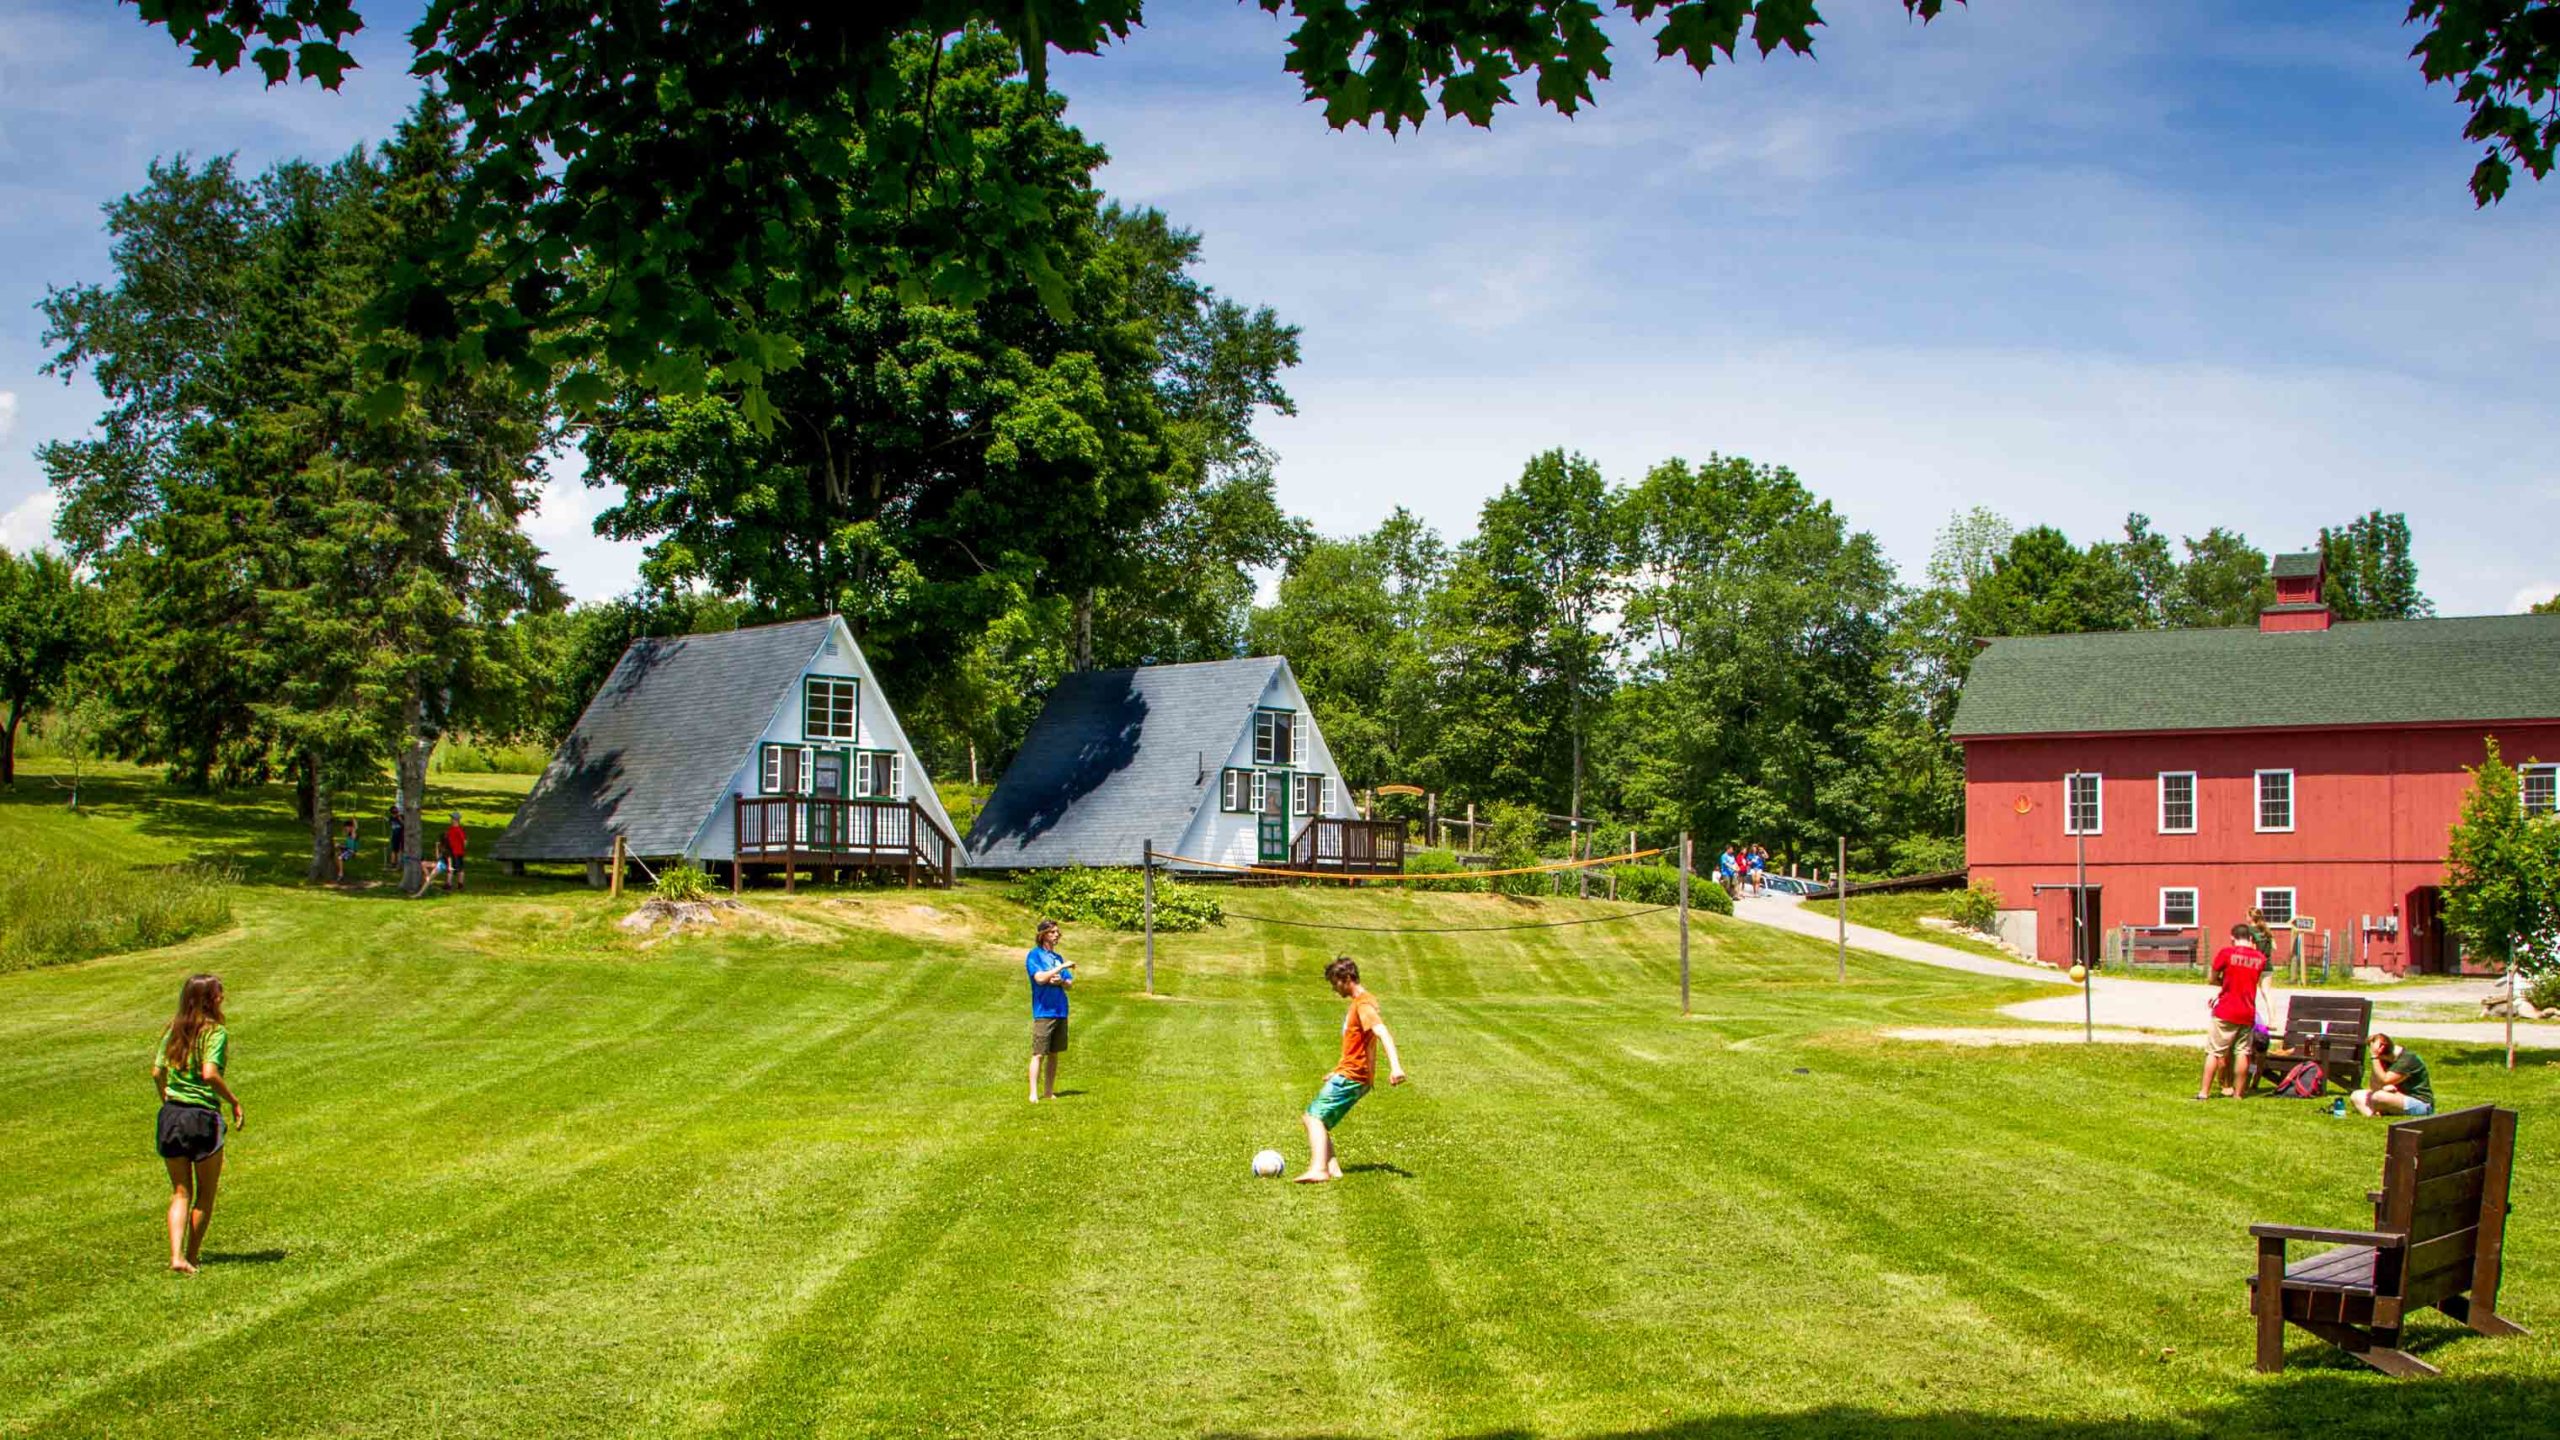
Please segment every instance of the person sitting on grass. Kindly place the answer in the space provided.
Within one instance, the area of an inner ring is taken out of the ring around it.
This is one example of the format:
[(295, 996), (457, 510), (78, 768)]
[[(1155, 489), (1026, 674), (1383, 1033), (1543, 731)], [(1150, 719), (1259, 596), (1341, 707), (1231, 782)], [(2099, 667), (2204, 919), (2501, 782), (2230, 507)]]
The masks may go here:
[(234, 1129), (243, 1125), (242, 1104), (226, 1079), (228, 1037), (223, 1008), (224, 989), (217, 976), (198, 972), (183, 982), (176, 1015), (160, 1038), (151, 1072), (161, 1100), (156, 1126), (156, 1149), (165, 1162), (172, 1189), (167, 1216), (171, 1271), (184, 1275), (194, 1274), (217, 1195), (226, 1137), (220, 1106), (227, 1101)]
[(2413, 1052), (2396, 1046), (2389, 1035), (2377, 1032), (2369, 1038), (2371, 1088), (2353, 1090), (2349, 1100), (2360, 1115), (2373, 1116), (2386, 1114), (2418, 1119), (2435, 1113), (2435, 1101), (2427, 1063)]
[(1321, 1183), (1342, 1178), (1342, 1170), (1331, 1137), (1332, 1130), (1369, 1089), (1374, 1076), (1374, 1047), (1384, 1047), (1389, 1067), (1389, 1084), (1402, 1085), (1406, 1079), (1392, 1035), (1382, 1023), (1374, 997), (1360, 985), (1359, 965), (1349, 957), (1339, 957), (1328, 965), (1324, 974), (1336, 993), (1350, 1002), (1342, 1033), (1341, 1061), (1303, 1112), (1312, 1153), (1307, 1171), (1296, 1178), (1298, 1183)]
[(2215, 953), (2208, 976), (2220, 987), (2211, 1008), (2211, 1031), (2197, 1100), (2211, 1099), (2221, 1067), (2228, 1061), (2232, 1071), (2230, 1098), (2239, 1099), (2248, 1091), (2251, 1056), (2250, 1042), (2254, 1035), (2267, 963), (2264, 953), (2249, 943), (2251, 926), (2244, 922), (2231, 926), (2232, 943)]
[(335, 849), (335, 859), (336, 879), (343, 884), (358, 852), (357, 822), (351, 817), (342, 822), (342, 830)]

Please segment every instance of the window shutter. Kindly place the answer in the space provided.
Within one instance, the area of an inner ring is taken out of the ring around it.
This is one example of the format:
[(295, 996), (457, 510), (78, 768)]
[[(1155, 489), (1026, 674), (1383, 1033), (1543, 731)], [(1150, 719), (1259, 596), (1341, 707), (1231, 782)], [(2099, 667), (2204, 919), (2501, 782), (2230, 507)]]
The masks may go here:
[(795, 789), (798, 793), (807, 794), (813, 790), (812, 778), (814, 761), (814, 750), (810, 747), (804, 746), (799, 749), (799, 772)]
[(780, 761), (781, 747), (767, 743), (762, 749), (761, 792), (765, 794), (776, 793), (780, 788)]
[(896, 752), (887, 752), (886, 757), (889, 765), (888, 794), (893, 798), (904, 798), (902, 755)]
[(1251, 785), (1252, 811), (1259, 814), (1267, 809), (1268, 776), (1264, 772), (1254, 771)]
[(1239, 779), (1241, 772), (1233, 768), (1228, 768), (1222, 771), (1221, 809), (1232, 813), (1241, 809), (1239, 794)]
[(1308, 726), (1304, 715), (1293, 715), (1290, 719), (1291, 763), (1302, 766), (1306, 763), (1308, 751), (1307, 736)]

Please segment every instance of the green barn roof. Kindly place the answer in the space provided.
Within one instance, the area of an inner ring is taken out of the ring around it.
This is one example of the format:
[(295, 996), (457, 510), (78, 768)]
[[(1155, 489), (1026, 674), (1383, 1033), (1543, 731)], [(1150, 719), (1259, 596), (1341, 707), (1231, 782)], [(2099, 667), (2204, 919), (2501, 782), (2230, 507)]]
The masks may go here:
[(1993, 641), (1973, 662), (1951, 728), (1958, 739), (2046, 734), (2560, 719), (2560, 615), (2512, 615), (2340, 624), (2322, 631), (2264, 633), (2254, 628), (2099, 633), (2008, 638)]

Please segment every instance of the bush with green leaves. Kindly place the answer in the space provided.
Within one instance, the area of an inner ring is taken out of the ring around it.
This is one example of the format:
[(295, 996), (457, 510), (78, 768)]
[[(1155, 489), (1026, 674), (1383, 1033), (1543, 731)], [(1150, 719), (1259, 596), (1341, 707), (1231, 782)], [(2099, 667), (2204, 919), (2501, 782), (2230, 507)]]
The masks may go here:
[(1944, 912), (1948, 918), (1964, 928), (1983, 934), (1996, 933), (2000, 901), (1999, 892), (1978, 880), (1963, 890), (1953, 893)]
[(705, 869), (690, 862), (680, 861), (658, 872), (651, 891), (656, 898), (672, 902), (699, 902), (713, 893), (713, 879)]
[[(1026, 873), (1014, 882), (1009, 897), (1038, 915), (1065, 923), (1097, 924), (1113, 930), (1136, 931), (1144, 928), (1144, 878), (1137, 869), (1073, 867)], [(1211, 888), (1158, 872), (1155, 882), (1155, 928), (1161, 931), (1195, 931), (1223, 923), (1223, 907)]]
[(1448, 875), (1457, 878), (1417, 882), (1404, 887), (1410, 890), (1455, 893), (1482, 893), (1489, 889), (1491, 882), (1470, 876), (1455, 851), (1444, 849), (1416, 849), (1406, 851), (1405, 870), (1406, 874)]
[(233, 919), (232, 894), (237, 878), (228, 870), (199, 864), (139, 871), (49, 855), (42, 864), (0, 863), (0, 971), (34, 968), (168, 945), (229, 927)]

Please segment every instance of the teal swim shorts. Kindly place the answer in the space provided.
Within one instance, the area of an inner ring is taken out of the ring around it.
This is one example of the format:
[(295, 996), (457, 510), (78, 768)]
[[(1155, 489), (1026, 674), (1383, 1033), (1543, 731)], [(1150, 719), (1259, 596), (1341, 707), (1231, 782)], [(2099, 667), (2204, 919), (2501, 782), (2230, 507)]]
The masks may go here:
[(1307, 1104), (1305, 1113), (1318, 1118), (1328, 1131), (1332, 1129), (1368, 1091), (1369, 1086), (1348, 1080), (1338, 1073), (1328, 1075), (1319, 1093)]

